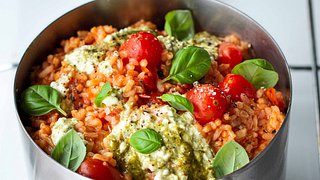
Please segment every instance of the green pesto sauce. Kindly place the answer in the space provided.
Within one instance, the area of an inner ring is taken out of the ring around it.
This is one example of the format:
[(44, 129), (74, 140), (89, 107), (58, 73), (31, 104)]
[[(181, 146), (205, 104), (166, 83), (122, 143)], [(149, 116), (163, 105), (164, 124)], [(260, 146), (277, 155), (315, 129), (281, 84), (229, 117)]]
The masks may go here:
[(188, 40), (188, 43), (192, 45), (204, 48), (209, 54), (213, 59), (216, 59), (218, 55), (218, 46), (220, 42), (216, 36), (212, 35), (205, 31), (195, 34), (195, 35), (192, 39)]
[(99, 64), (99, 62), (104, 60), (105, 56), (104, 58), (105, 52), (109, 49), (105, 46), (99, 45), (85, 45), (76, 49), (69, 54), (65, 55), (65, 59), (64, 60), (71, 65), (75, 66), (79, 72), (84, 72), (88, 74), (90, 74), (94, 72), (95, 71), (95, 67)]
[[(213, 154), (209, 146), (205, 140), (195, 127), (193, 116), (188, 111), (178, 115), (175, 109), (167, 105), (161, 106), (153, 106), (143, 106), (138, 109), (132, 110), (129, 106), (121, 115), (121, 121), (112, 131), (107, 137), (109, 146), (108, 148), (114, 153), (114, 157), (117, 161), (117, 166), (123, 171), (132, 175), (133, 179), (145, 179), (148, 171), (155, 173), (155, 179), (214, 179), (212, 166)], [(156, 151), (149, 154), (142, 154), (137, 152), (134, 148), (130, 146), (129, 139), (133, 133), (142, 128), (151, 128), (158, 132), (163, 138), (164, 145)]]
[(112, 47), (116, 46), (120, 46), (129, 36), (129, 35), (137, 33), (143, 31), (149, 32), (154, 34), (155, 32), (146, 26), (141, 26), (137, 28), (128, 27), (123, 29), (122, 29), (107, 36), (106, 37), (104, 40), (104, 43)]
[(205, 31), (197, 33), (193, 38), (192, 38), (186, 41), (180, 41), (175, 38), (176, 37), (170, 36), (161, 36), (161, 35), (157, 37), (161, 43), (165, 45), (166, 49), (174, 53), (175, 53), (180, 49), (187, 46), (196, 46), (204, 48), (209, 54), (212, 60), (216, 59), (218, 55), (218, 46), (220, 42), (216, 36), (212, 35)]

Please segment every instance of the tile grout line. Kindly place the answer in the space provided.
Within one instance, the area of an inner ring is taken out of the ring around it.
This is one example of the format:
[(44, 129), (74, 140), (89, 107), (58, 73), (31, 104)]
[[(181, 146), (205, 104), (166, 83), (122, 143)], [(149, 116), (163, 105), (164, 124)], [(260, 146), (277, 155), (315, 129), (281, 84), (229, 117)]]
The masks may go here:
[(317, 135), (318, 143), (317, 141), (318, 147), (318, 163), (320, 163), (320, 153), (319, 155), (320, 149), (320, 144), (319, 146), (320, 140), (320, 136), (319, 132), (320, 126), (319, 118), (320, 114), (319, 103), (320, 103), (319, 80), (318, 70), (317, 53), (316, 47), (315, 32), (315, 28), (313, 16), (313, 5), (312, 0), (308, 0), (309, 17), (310, 25), (310, 29), (312, 45), (313, 59), (313, 63), (312, 70), (314, 74), (315, 80), (316, 89), (315, 95), (316, 93), (316, 99), (317, 101), (315, 102), (316, 112), (316, 121)]
[(299, 66), (289, 65), (290, 70), (300, 70), (311, 71), (312, 70), (312, 66)]

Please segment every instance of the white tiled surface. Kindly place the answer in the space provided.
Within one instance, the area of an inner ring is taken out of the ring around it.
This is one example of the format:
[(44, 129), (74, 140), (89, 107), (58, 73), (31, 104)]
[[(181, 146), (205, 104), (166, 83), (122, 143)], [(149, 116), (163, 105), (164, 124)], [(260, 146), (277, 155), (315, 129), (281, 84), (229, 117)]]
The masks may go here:
[(27, 173), (26, 168), (27, 162), (26, 155), (23, 151), (23, 147), (19, 131), (20, 131), (18, 122), (14, 112), (13, 91), (13, 82), (15, 70), (11, 70), (0, 73), (0, 80), (2, 81), (2, 85), (0, 89), (0, 101), (1, 99), (0, 108), (1, 117), (0, 120), (1, 125), (0, 128), (0, 158), (3, 163), (0, 164), (0, 179), (6, 180), (21, 179), (27, 179)]
[[(289, 126), (289, 135), (287, 167), (287, 180), (313, 180), (320, 179), (318, 152), (317, 136), (315, 112), (315, 108), (314, 105), (316, 100), (313, 96), (314, 92), (314, 85), (313, 81), (305, 81), (306, 79), (313, 80), (313, 73), (310, 71), (292, 71), (293, 85), (293, 101)], [(302, 82), (304, 83), (302, 87)]]
[(38, 34), (48, 25), (53, 21), (65, 13), (74, 8), (80, 5), (90, 1), (91, 0), (74, 0), (70, 1), (58, 0), (45, 0), (47, 1), (37, 0), (28, 1), (22, 0), (12, 0), (4, 2), (4, 0), (1, 0), (0, 13), (1, 11), (0, 21), (2, 26), (0, 31), (2, 35), (1, 38), (2, 42), (6, 42), (5, 44), (1, 43), (0, 47), (0, 52), (1, 56), (0, 61), (1, 63), (6, 62), (18, 62), (21, 56), (27, 47), (36, 36)]
[[(279, 44), (288, 60), (290, 65), (312, 65), (312, 58), (311, 39), (309, 25), (309, 18), (307, 0), (280, 0), (259, 1), (253, 0), (220, 0), (236, 7), (250, 16), (262, 25), (275, 39)], [(315, 98), (314, 94), (315, 90), (312, 71), (292, 71), (293, 79), (293, 102), (290, 125), (288, 153), (287, 176), (287, 180), (298, 180), (302, 179), (307, 180), (320, 179), (319, 171), (318, 146), (316, 135)], [(21, 0), (13, 0), (4, 2), (1, 0), (0, 13), (1, 11), (0, 22), (3, 26), (0, 30), (2, 41), (7, 43), (0, 43), (0, 64), (10, 62), (17, 62), (20, 58), (22, 54), (35, 36), (52, 21), (66, 12), (90, 0), (64, 1), (66, 0), (48, 0), (44, 1), (38, 0), (27, 1)], [(27, 163), (19, 133), (18, 124), (14, 113), (13, 96), (13, 81), (15, 70), (0, 72), (1, 87), (0, 90), (0, 125), (0, 158), (2, 162), (0, 165), (0, 179), (8, 180), (15, 179), (28, 179), (26, 167)], [(313, 0), (316, 14), (317, 27), (316, 27), (318, 46), (320, 46), (320, 0)], [(320, 52), (320, 47), (318, 47), (318, 57)]]
[(317, 47), (316, 47), (318, 59), (318, 65), (320, 65), (320, 0), (312, 0), (313, 8), (313, 14), (315, 26), (315, 35), (316, 43)]
[[(310, 26), (309, 21), (308, 0), (219, 0), (231, 5), (244, 12), (255, 20), (267, 30), (272, 36), (280, 46), (288, 61), (290, 65), (312, 65), (312, 59), (311, 38), (309, 26)], [(320, 0), (313, 0), (316, 1)]]

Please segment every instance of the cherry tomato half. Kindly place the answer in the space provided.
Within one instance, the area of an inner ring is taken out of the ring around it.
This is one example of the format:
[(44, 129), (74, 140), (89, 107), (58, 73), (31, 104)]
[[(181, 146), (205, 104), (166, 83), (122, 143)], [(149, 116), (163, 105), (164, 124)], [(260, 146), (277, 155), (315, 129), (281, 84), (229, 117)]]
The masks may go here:
[(228, 74), (220, 84), (219, 87), (222, 90), (228, 95), (232, 98), (230, 99), (234, 101), (239, 101), (241, 100), (240, 96), (243, 92), (247, 97), (251, 98), (255, 98), (256, 96), (256, 91), (253, 85), (247, 80), (242, 76), (238, 74)]
[(103, 163), (104, 162), (97, 159), (88, 158), (83, 162), (82, 163), (77, 171), (80, 174), (89, 178), (91, 178), (97, 180), (104, 180), (108, 179), (113, 180), (122, 180), (123, 178), (119, 171), (113, 167), (108, 165), (104, 165)]
[(225, 111), (228, 105), (228, 102), (222, 91), (218, 88), (214, 86), (209, 84), (204, 84), (206, 85), (201, 85), (193, 88), (186, 93), (186, 97), (190, 100), (194, 107), (194, 115), (198, 122), (203, 125), (218, 118), (221, 118)]
[(138, 32), (138, 33), (130, 35), (128, 39), (120, 46), (119, 53), (125, 64), (129, 62), (129, 59), (133, 58), (137, 60), (139, 62), (144, 59), (146, 59), (148, 63), (147, 67), (152, 68), (153, 68), (159, 65), (161, 61), (161, 56), (163, 48), (157, 37), (150, 33), (146, 32)]
[(221, 64), (228, 64), (230, 65), (229, 69), (231, 70), (233, 67), (242, 62), (243, 57), (242, 54), (241, 50), (235, 45), (231, 43), (226, 42), (222, 42), (219, 47), (218, 52), (218, 57), (217, 61)]
[(150, 91), (158, 89), (157, 88), (157, 83), (158, 77), (156, 73), (152, 72), (149, 74), (144, 75), (140, 80), (139, 78), (140, 83), (142, 84), (146, 91)]

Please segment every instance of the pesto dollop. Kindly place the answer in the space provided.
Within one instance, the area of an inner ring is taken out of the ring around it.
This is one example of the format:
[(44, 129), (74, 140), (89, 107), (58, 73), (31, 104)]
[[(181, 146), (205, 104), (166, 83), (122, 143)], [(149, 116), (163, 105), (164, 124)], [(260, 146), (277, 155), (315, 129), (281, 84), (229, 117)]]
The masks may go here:
[(211, 60), (213, 60), (217, 58), (218, 54), (218, 46), (220, 42), (218, 38), (216, 36), (212, 35), (205, 31), (197, 33), (193, 38), (192, 38), (186, 41), (180, 41), (174, 37), (172, 36), (166, 36), (160, 35), (157, 37), (162, 44), (164, 44), (165, 48), (170, 51), (174, 53), (176, 53), (178, 50), (188, 46), (195, 46), (203, 48), (209, 53)]
[[(133, 179), (142, 179), (146, 178), (147, 173), (151, 171), (155, 175), (154, 179), (214, 179), (212, 166), (213, 154), (209, 146), (194, 125), (194, 118), (190, 112), (185, 112), (181, 114), (178, 114), (175, 109), (167, 105), (161, 106), (154, 105), (152, 106), (142, 106), (136, 110), (129, 107), (121, 113), (121, 121), (112, 131), (107, 137), (109, 148), (114, 154), (114, 158), (117, 160), (117, 164), (120, 169), (132, 175)], [(143, 128), (150, 128), (155, 130), (162, 136), (164, 145), (157, 150), (149, 154), (143, 154), (139, 153), (132, 147), (130, 145), (129, 141), (132, 134)]]

